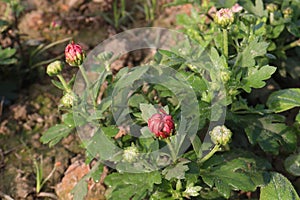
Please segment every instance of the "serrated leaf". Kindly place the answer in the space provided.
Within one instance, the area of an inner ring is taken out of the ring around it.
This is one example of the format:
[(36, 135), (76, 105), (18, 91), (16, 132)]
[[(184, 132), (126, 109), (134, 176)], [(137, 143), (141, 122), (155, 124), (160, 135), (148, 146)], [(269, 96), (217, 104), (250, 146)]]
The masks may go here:
[(161, 182), (161, 176), (159, 172), (155, 171), (156, 172), (142, 173), (113, 173), (109, 175), (105, 178), (105, 184), (109, 186), (110, 193), (107, 194), (107, 198), (112, 200), (129, 199), (135, 199), (137, 200), (145, 198), (145, 197), (148, 193), (149, 192), (153, 191), (154, 184), (160, 184)]
[(300, 89), (298, 88), (288, 88), (290, 89), (285, 89), (274, 92), (270, 95), (267, 101), (267, 106), (276, 113), (281, 112), (300, 106)]
[(255, 1), (255, 5), (251, 2), (253, 1), (243, 0), (240, 2), (239, 2), (243, 7), (243, 8), (251, 13), (252, 13), (260, 17), (266, 16), (267, 14), (268, 13), (264, 10), (263, 1), (261, 0), (257, 0)]
[(240, 62), (239, 60), (239, 65), (240, 63), (241, 67), (251, 67), (255, 66), (255, 60), (254, 58), (259, 56), (263, 56), (267, 53), (267, 49), (269, 44), (266, 42), (258, 42), (258, 38), (256, 38), (249, 43), (243, 51), (241, 57), (242, 55)]
[(186, 165), (191, 161), (183, 160), (185, 161), (178, 162), (175, 166), (173, 165), (169, 166), (162, 171), (162, 174), (165, 175), (165, 179), (170, 180), (174, 178), (177, 179), (184, 179), (185, 177), (185, 172), (189, 170), (189, 167)]
[(270, 164), (248, 152), (238, 151), (240, 152), (232, 152), (226, 153), (222, 155), (215, 155), (209, 160), (205, 162), (201, 169), (200, 173), (204, 182), (211, 187), (215, 186), (219, 193), (225, 198), (229, 198), (231, 190), (255, 191), (257, 187), (265, 184), (268, 178), (266, 173), (262, 171), (262, 170), (271, 168)]
[(295, 176), (300, 176), (300, 154), (296, 155), (291, 155), (285, 159), (284, 165), (287, 171), (291, 174)]
[(58, 124), (50, 128), (49, 128), (46, 132), (45, 131), (40, 139), (40, 141), (44, 144), (50, 143), (49, 144), (50, 147), (55, 145), (56, 144), (63, 138), (67, 136), (73, 129), (73, 128), (68, 126), (64, 124)]
[(298, 200), (300, 199), (297, 193), (292, 185), (288, 179), (282, 175), (276, 172), (271, 172), (271, 179), (270, 181), (265, 187), (261, 187), (260, 199), (265, 200), (269, 199), (276, 200)]
[(253, 68), (249, 69), (249, 73), (247, 77), (242, 80), (242, 87), (247, 93), (251, 92), (251, 88), (260, 88), (264, 87), (266, 83), (263, 81), (269, 79), (274, 72), (276, 71), (276, 67), (272, 67), (272, 66), (267, 65), (257, 69), (258, 68)]

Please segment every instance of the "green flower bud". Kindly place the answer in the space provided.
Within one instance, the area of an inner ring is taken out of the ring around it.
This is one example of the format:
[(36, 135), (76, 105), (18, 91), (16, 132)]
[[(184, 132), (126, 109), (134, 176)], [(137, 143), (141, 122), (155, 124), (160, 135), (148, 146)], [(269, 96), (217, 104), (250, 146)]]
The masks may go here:
[(226, 70), (226, 72), (224, 69), (222, 72), (221, 70), (220, 76), (221, 74), (221, 78), (224, 83), (227, 83), (230, 79), (231, 75), (230, 71)]
[(255, 24), (257, 19), (256, 18), (254, 15), (250, 14), (245, 14), (242, 16), (242, 20), (246, 25)]
[(214, 18), (215, 23), (222, 27), (223, 28), (225, 28), (232, 24), (234, 21), (234, 16), (232, 10), (227, 8), (223, 8), (218, 11), (217, 12)]
[(226, 127), (227, 126), (221, 125), (223, 126), (218, 126), (214, 127), (212, 131), (209, 132), (211, 139), (214, 143), (214, 144), (218, 144), (224, 146), (229, 142), (230, 142), (232, 134), (231, 130)]
[(139, 153), (138, 149), (136, 148), (138, 147), (133, 146), (129, 146), (131, 147), (128, 147), (124, 150), (123, 155), (123, 160), (127, 162), (131, 163), (137, 160)]
[(67, 93), (62, 97), (60, 101), (62, 105), (68, 108), (72, 107), (73, 105), (73, 103), (75, 99), (75, 97), (73, 93), (67, 92), (69, 93)]
[(46, 73), (50, 76), (54, 76), (59, 74), (62, 70), (64, 66), (62, 62), (60, 61), (55, 61), (51, 63), (47, 66)]
[(267, 5), (266, 8), (269, 12), (274, 12), (278, 10), (278, 6), (276, 4), (272, 3), (271, 3)]
[(287, 8), (283, 10), (284, 18), (291, 18), (293, 13), (293, 9), (291, 7), (287, 7)]

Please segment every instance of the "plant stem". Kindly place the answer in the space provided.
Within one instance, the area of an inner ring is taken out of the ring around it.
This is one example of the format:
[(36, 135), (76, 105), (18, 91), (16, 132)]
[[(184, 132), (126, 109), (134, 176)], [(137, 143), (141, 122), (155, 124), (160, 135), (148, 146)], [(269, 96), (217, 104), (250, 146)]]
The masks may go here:
[(60, 81), (62, 84), (66, 92), (71, 92), (71, 88), (69, 86), (66, 82), (65, 80), (61, 74), (58, 74), (57, 76)]
[(84, 79), (88, 90), (89, 88), (90, 90), (90, 83), (87, 76), (86, 72), (83, 66), (84, 65), (79, 65), (79, 68)]
[(201, 164), (208, 160), (210, 158), (219, 150), (220, 146), (219, 144), (216, 144), (212, 150), (204, 157), (199, 161), (199, 164)]
[(171, 142), (169, 138), (166, 138), (165, 140), (169, 148), (173, 162), (175, 162), (177, 158), (176, 154), (173, 147)]
[(221, 31), (223, 31), (223, 52), (226, 59), (228, 62), (228, 33), (226, 28), (225, 28)]
[(294, 41), (287, 45), (282, 48), (283, 51), (285, 51), (289, 49), (293, 48), (297, 46), (300, 46), (300, 39), (297, 39), (299, 40)]

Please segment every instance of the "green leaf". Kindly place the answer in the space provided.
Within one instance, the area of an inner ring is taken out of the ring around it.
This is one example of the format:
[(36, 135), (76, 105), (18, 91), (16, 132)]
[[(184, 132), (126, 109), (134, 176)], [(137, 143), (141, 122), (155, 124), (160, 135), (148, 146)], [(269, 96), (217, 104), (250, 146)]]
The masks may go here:
[(251, 13), (252, 13), (260, 17), (266, 16), (267, 15), (267, 11), (265, 9), (264, 11), (263, 2), (262, 0), (256, 0), (255, 3), (255, 7), (254, 4), (251, 2), (253, 1), (243, 0), (240, 2), (239, 2), (243, 7), (243, 8)]
[(290, 109), (296, 107), (300, 106), (300, 89), (298, 88), (292, 88), (288, 89), (285, 89), (274, 92), (270, 95), (267, 101), (267, 106), (272, 110), (277, 113), (285, 111)]
[(141, 117), (142, 117), (145, 122), (148, 122), (148, 119), (151, 118), (152, 115), (159, 112), (157, 110), (153, 105), (149, 104), (142, 104), (144, 103), (140, 104), (140, 109), (142, 113)]
[(49, 145), (50, 147), (55, 145), (56, 144), (63, 138), (67, 136), (73, 129), (73, 128), (68, 126), (64, 124), (58, 124), (50, 128), (44, 133), (40, 139), (40, 141), (44, 144), (49, 143)]
[(180, 162), (179, 162), (175, 165), (173, 165), (169, 166), (162, 171), (162, 174), (165, 175), (165, 179), (170, 180), (173, 178), (178, 179), (185, 179), (185, 172), (189, 170), (189, 167), (186, 165), (191, 161), (185, 160)]
[(253, 68), (249, 69), (249, 72), (247, 77), (242, 80), (242, 87), (245, 91), (249, 93), (251, 92), (251, 88), (260, 88), (264, 87), (266, 83), (263, 81), (269, 79), (274, 72), (276, 71), (276, 67), (272, 67), (272, 66), (267, 65), (257, 69), (259, 68)]
[(84, 199), (86, 195), (88, 192), (88, 182), (86, 177), (83, 177), (76, 185), (72, 190), (72, 194), (74, 195), (74, 200), (80, 200)]
[(105, 183), (109, 188), (107, 194), (107, 199), (116, 200), (125, 199), (123, 200), (128, 199), (137, 200), (144, 199), (148, 193), (153, 191), (154, 184), (160, 184), (161, 182), (161, 176), (159, 172), (157, 171), (153, 171), (155, 172), (143, 173), (113, 173), (109, 175), (105, 178)]
[(73, 114), (71, 113), (66, 113), (62, 115), (62, 121), (63, 121), (65, 125), (69, 126), (70, 128), (74, 128), (75, 126), (74, 117), (73, 119)]
[(139, 108), (140, 104), (145, 103), (147, 103), (147, 101), (143, 95), (139, 94), (136, 94), (132, 95), (128, 101), (128, 105), (132, 107)]
[(13, 49), (9, 47), (4, 49), (3, 50), (0, 46), (0, 61), (2, 61), (11, 57), (16, 53), (16, 49)]
[(195, 135), (195, 136), (192, 140), (191, 142), (195, 153), (196, 153), (197, 158), (201, 158), (202, 156), (202, 150), (201, 146), (202, 148), (202, 143), (199, 137), (197, 136), (199, 135)]
[(103, 130), (99, 129), (93, 136), (89, 141), (87, 141), (85, 145), (87, 150), (89, 151), (89, 153), (96, 157), (97, 156), (101, 156), (99, 157), (103, 160), (108, 160), (113, 158), (117, 153), (117, 147), (114, 143), (114, 141), (107, 137)]
[(101, 129), (107, 137), (111, 137), (109, 138), (116, 136), (116, 135), (119, 131), (119, 128), (112, 126), (108, 126), (110, 127), (101, 127)]
[(257, 144), (266, 152), (276, 155), (278, 154), (281, 147), (288, 151), (295, 151), (297, 144), (297, 137), (295, 129), (292, 127), (286, 126), (284, 122), (276, 120), (277, 115), (272, 115), (264, 117), (260, 117), (259, 115), (254, 115), (240, 116), (240, 115), (235, 118), (237, 127), (238, 125), (242, 129), (244, 129), (251, 144)]
[(85, 199), (85, 197), (88, 192), (88, 180), (92, 177), (93, 179), (94, 174), (97, 173), (97, 174), (100, 178), (103, 170), (103, 165), (102, 165), (99, 160), (88, 173), (82, 178), (80, 180), (73, 189), (72, 188), (71, 194), (73, 194), (74, 198), (74, 200), (80, 200)]
[(288, 179), (282, 175), (276, 172), (271, 172), (271, 179), (270, 181), (265, 187), (261, 187), (261, 190), (260, 199), (264, 199), (281, 200), (298, 200), (300, 199), (297, 193), (292, 185)]
[(254, 58), (259, 56), (263, 56), (267, 53), (267, 49), (269, 44), (266, 42), (258, 42), (258, 38), (256, 38), (250, 42), (243, 51), (241, 57), (242, 55), (240, 62), (239, 60), (239, 65), (240, 63), (241, 67), (251, 67), (255, 66), (255, 60)]
[(201, 167), (200, 173), (204, 182), (211, 187), (215, 186), (219, 193), (225, 198), (229, 198), (231, 190), (255, 191), (257, 187), (266, 184), (268, 179), (268, 175), (263, 170), (271, 168), (271, 165), (266, 161), (257, 157), (249, 152), (240, 151), (232, 152), (234, 151), (219, 155), (215, 155), (210, 159), (204, 163)]
[(284, 165), (287, 171), (291, 174), (295, 176), (300, 176), (300, 154), (296, 155), (291, 155), (285, 159)]
[(52, 79), (51, 81), (53, 85), (62, 90), (66, 90), (65, 89), (61, 83), (62, 82), (57, 81)]

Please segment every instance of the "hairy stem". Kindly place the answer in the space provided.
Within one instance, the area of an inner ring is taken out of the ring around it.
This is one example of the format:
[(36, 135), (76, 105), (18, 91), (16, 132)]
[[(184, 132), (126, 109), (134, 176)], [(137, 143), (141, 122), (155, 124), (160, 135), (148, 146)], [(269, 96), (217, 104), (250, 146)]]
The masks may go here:
[(199, 164), (201, 164), (208, 160), (210, 158), (219, 150), (220, 146), (219, 144), (216, 144), (212, 150), (205, 156), (199, 161)]
[(58, 74), (57, 76), (60, 81), (62, 84), (66, 92), (71, 92), (71, 88), (69, 86), (66, 82), (65, 80), (61, 74)]
[(169, 138), (166, 138), (165, 140), (167, 144), (171, 154), (171, 159), (172, 157), (173, 162), (175, 162), (177, 158), (176, 153), (174, 150), (174, 149), (171, 142)]
[(228, 59), (228, 33), (226, 28), (224, 28), (223, 31), (223, 52), (226, 59), (227, 61)]

